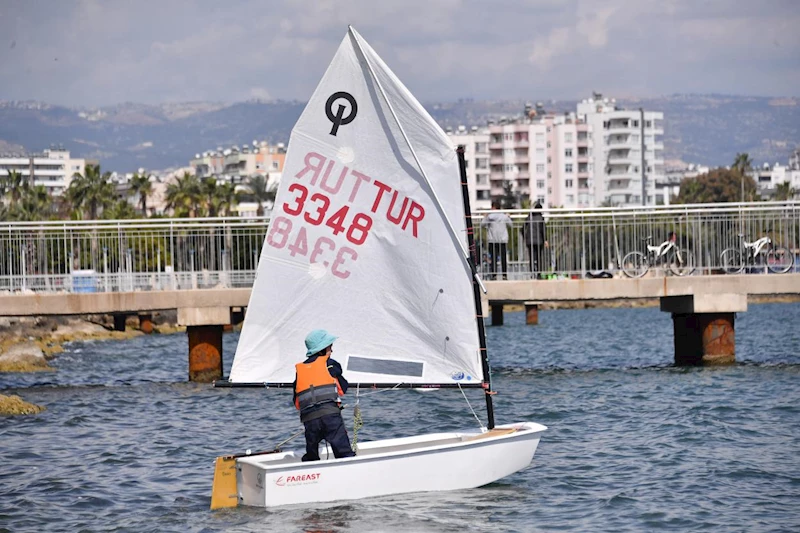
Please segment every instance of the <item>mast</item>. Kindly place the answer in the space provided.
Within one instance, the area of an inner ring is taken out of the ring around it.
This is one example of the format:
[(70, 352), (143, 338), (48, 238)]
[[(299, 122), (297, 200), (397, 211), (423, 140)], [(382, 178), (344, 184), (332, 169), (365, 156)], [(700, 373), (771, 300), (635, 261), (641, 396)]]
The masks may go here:
[(469, 194), (466, 173), (466, 168), (463, 145), (459, 145), (457, 150), (463, 201), (467, 235), (468, 239), (469, 263), (473, 274), (472, 283), (477, 326), (479, 339), (488, 422), (486, 427), (491, 430), (495, 427), (490, 370), (486, 345), (485, 329), (480, 296), (480, 288), (475, 266), (476, 262), (476, 254), (474, 234), (469, 199)]

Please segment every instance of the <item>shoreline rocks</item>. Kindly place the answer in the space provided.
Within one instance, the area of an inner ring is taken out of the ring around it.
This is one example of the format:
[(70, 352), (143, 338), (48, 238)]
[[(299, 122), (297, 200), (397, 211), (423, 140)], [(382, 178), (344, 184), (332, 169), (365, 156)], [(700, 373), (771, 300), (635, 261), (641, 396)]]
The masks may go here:
[[(4, 317), (0, 317), (0, 372), (22, 372), (55, 371), (47, 362), (63, 351), (63, 343), (76, 341), (126, 339), (141, 335), (138, 318), (134, 315), (129, 317), (126, 323), (126, 331), (115, 331), (113, 315), (86, 315), (78, 316)], [(153, 313), (152, 322), (155, 326), (153, 334), (168, 334), (185, 331), (185, 328), (177, 326), (177, 312)]]
[(45, 407), (29, 403), (25, 401), (20, 397), (15, 395), (9, 396), (0, 394), (0, 416), (7, 416), (26, 415), (37, 414), (45, 410)]

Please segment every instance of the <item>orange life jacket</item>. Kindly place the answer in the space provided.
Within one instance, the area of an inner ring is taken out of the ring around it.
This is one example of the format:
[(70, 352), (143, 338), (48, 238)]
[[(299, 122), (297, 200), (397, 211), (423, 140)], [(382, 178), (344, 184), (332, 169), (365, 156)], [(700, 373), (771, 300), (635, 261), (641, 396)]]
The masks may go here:
[(295, 405), (298, 410), (303, 410), (325, 402), (335, 401), (344, 394), (337, 379), (330, 375), (327, 364), (330, 356), (321, 356), (309, 363), (300, 363), (296, 365), (296, 392)]

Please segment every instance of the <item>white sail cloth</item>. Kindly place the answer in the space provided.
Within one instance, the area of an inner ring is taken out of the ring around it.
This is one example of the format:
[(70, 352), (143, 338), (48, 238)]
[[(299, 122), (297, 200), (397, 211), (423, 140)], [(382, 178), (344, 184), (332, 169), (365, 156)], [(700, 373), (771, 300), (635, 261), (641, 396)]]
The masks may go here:
[(282, 178), (230, 376), (232, 382), (290, 383), (294, 378), (294, 365), (305, 358), (304, 338), (312, 329), (323, 328), (339, 337), (332, 356), (343, 365), (345, 377), (352, 383), (476, 384), (483, 380), (470, 271), (464, 259), (467, 237), (457, 155), (448, 137), (378, 56), (354, 30), (350, 29), (292, 132)]

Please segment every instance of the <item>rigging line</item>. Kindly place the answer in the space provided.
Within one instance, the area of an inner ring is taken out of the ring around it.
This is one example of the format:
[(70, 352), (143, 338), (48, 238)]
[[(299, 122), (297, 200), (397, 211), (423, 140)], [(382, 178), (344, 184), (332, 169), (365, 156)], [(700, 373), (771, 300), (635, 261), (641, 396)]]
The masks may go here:
[(354, 31), (352, 27), (348, 27), (349, 32), (351, 33), (369, 71), (397, 125), (417, 165), (422, 176), (429, 188), (438, 207), (443, 215), (452, 238), (457, 242), (462, 254), (462, 259), (467, 267), (468, 271), (474, 275), (475, 272), (469, 261), (469, 254), (449, 218), (418, 157), (391, 103), (388, 98), (382, 85), (375, 73), (363, 49), (359, 40), (359, 35)]
[(466, 402), (474, 417), (478, 423), (480, 429), (482, 430), (486, 429), (482, 423), (474, 410), (471, 405), (462, 388), (459, 383), (459, 390), (461, 391), (464, 398)]

